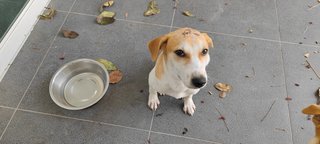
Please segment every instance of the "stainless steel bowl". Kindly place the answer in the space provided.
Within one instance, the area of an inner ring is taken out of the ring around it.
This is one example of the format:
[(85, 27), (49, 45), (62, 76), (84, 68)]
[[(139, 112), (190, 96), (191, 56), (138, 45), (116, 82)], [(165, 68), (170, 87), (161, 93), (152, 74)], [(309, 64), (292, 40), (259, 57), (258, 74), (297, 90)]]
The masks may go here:
[[(72, 61), (62, 66), (54, 75), (50, 82), (49, 89), (50, 95), (53, 101), (59, 106), (66, 109), (71, 110), (78, 110), (86, 108), (91, 106), (96, 103), (103, 97), (106, 92), (109, 85), (109, 79), (108, 72), (104, 66), (98, 62), (94, 60), (88, 59), (79, 59)], [(102, 86), (100, 91), (97, 95), (99, 96), (94, 96), (94, 98), (83, 105), (75, 105), (70, 104), (70, 101), (66, 100), (66, 91), (68, 92), (71, 91), (75, 93), (74, 97), (72, 97), (73, 100), (77, 100), (77, 95), (75, 94), (79, 94), (83, 97), (86, 92), (87, 88), (85, 86), (81, 89), (77, 89), (73, 88), (72, 90), (68, 90), (70, 81), (74, 78), (85, 73), (88, 73), (96, 75), (96, 76), (101, 82)], [(75, 90), (81, 91), (80, 93)]]

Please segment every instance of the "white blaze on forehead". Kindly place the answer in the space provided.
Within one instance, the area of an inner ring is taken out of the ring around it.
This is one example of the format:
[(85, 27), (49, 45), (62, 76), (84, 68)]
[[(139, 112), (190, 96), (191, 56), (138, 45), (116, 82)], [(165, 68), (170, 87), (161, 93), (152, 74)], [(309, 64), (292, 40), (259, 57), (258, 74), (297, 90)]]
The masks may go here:
[(199, 58), (199, 54), (200, 54), (203, 48), (202, 49), (203, 45), (203, 42), (198, 40), (198, 42), (195, 37), (192, 37), (192, 39), (191, 44), (189, 40), (189, 42), (183, 42), (181, 45), (181, 49), (186, 52), (189, 56), (190, 54), (190, 64), (188, 65), (192, 66), (190, 68), (194, 69), (198, 69), (202, 67), (202, 65), (205, 65), (203, 64), (202, 64)]

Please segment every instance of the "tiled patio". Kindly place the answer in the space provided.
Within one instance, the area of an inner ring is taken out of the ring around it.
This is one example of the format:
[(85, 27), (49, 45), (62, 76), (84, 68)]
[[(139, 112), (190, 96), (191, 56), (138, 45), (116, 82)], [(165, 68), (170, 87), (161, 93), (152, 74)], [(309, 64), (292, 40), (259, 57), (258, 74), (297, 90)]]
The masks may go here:
[[(320, 7), (308, 10), (308, 5), (315, 5), (318, 1), (263, 0), (265, 1), (245, 0), (238, 1), (234, 0), (180, 0), (177, 9), (173, 9), (174, 1), (170, 0), (157, 0), (161, 13), (154, 16), (144, 18), (143, 13), (146, 7), (148, 0), (116, 0), (114, 6), (108, 10), (117, 12), (116, 22), (106, 26), (95, 24), (95, 18), (99, 11), (100, 0), (52, 0), (51, 6), (59, 10), (54, 19), (46, 21), (40, 20), (36, 25), (30, 36), (0, 84), (0, 143), (6, 144), (15, 143), (68, 143), (146, 144), (204, 144), (208, 143), (223, 144), (304, 144), (314, 135), (314, 126), (301, 111), (306, 106), (316, 102), (313, 92), (320, 86), (320, 81), (312, 70), (307, 69), (303, 64), (305, 60), (304, 55), (306, 51), (312, 52), (320, 48), (314, 41), (320, 40), (320, 21), (318, 17)], [(148, 74), (153, 66), (147, 47), (147, 42), (156, 37), (181, 27), (192, 27), (209, 34), (214, 40), (215, 48), (210, 51), (211, 61), (207, 68), (209, 80), (209, 84), (193, 98), (198, 109), (192, 117), (184, 114), (182, 110), (183, 101), (174, 99), (170, 97), (160, 97), (161, 104), (159, 109), (153, 113), (147, 106), (148, 88)], [(67, 111), (54, 104), (50, 97), (48, 90), (49, 81), (56, 70), (65, 63), (79, 58), (105, 58), (114, 62), (124, 73), (124, 78), (120, 83), (110, 86), (105, 96), (98, 103), (91, 107), (80, 111)], [(234, 87), (224, 100), (218, 97), (219, 92), (212, 86), (218, 82), (230, 83)], [(81, 35), (75, 39), (67, 39), (62, 36), (61, 29), (69, 29), (77, 32)], [(196, 14), (195, 18), (184, 16), (180, 13), (184, 10), (189, 10)], [(223, 121), (219, 119), (220, 115), (216, 109), (220, 111), (225, 118), (229, 132)], [(274, 101), (276, 101), (265, 119), (261, 121)], [(65, 60), (59, 60), (60, 53), (65, 53)], [(292, 97), (291, 101), (284, 100), (288, 96)], [(207, 91), (211, 91), (214, 95), (209, 95)], [(127, 12), (129, 17), (124, 17)], [(253, 32), (249, 33), (250, 28)], [(188, 131), (184, 132), (186, 127)]]

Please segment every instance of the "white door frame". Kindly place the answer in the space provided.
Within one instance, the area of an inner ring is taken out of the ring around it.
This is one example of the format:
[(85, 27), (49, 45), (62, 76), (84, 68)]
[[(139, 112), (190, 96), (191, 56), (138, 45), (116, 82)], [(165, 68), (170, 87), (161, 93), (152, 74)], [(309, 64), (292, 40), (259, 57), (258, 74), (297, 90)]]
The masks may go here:
[(17, 55), (24, 44), (26, 40), (30, 34), (38, 20), (38, 16), (44, 11), (45, 7), (49, 4), (50, 0), (29, 0), (12, 25), (5, 35), (0, 43), (0, 83), (11, 64)]

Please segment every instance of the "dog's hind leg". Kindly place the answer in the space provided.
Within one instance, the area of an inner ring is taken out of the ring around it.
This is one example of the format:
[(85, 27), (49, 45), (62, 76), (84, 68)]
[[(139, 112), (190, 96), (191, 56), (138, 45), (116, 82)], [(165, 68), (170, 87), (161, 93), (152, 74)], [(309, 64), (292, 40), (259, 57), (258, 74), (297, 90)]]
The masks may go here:
[(183, 98), (184, 102), (184, 104), (183, 111), (188, 114), (192, 116), (196, 109), (196, 107), (192, 99), (193, 95), (191, 95)]
[(150, 85), (149, 87), (149, 91), (148, 106), (149, 106), (151, 110), (155, 111), (158, 107), (160, 103), (160, 100), (159, 102), (157, 91), (155, 91)]

